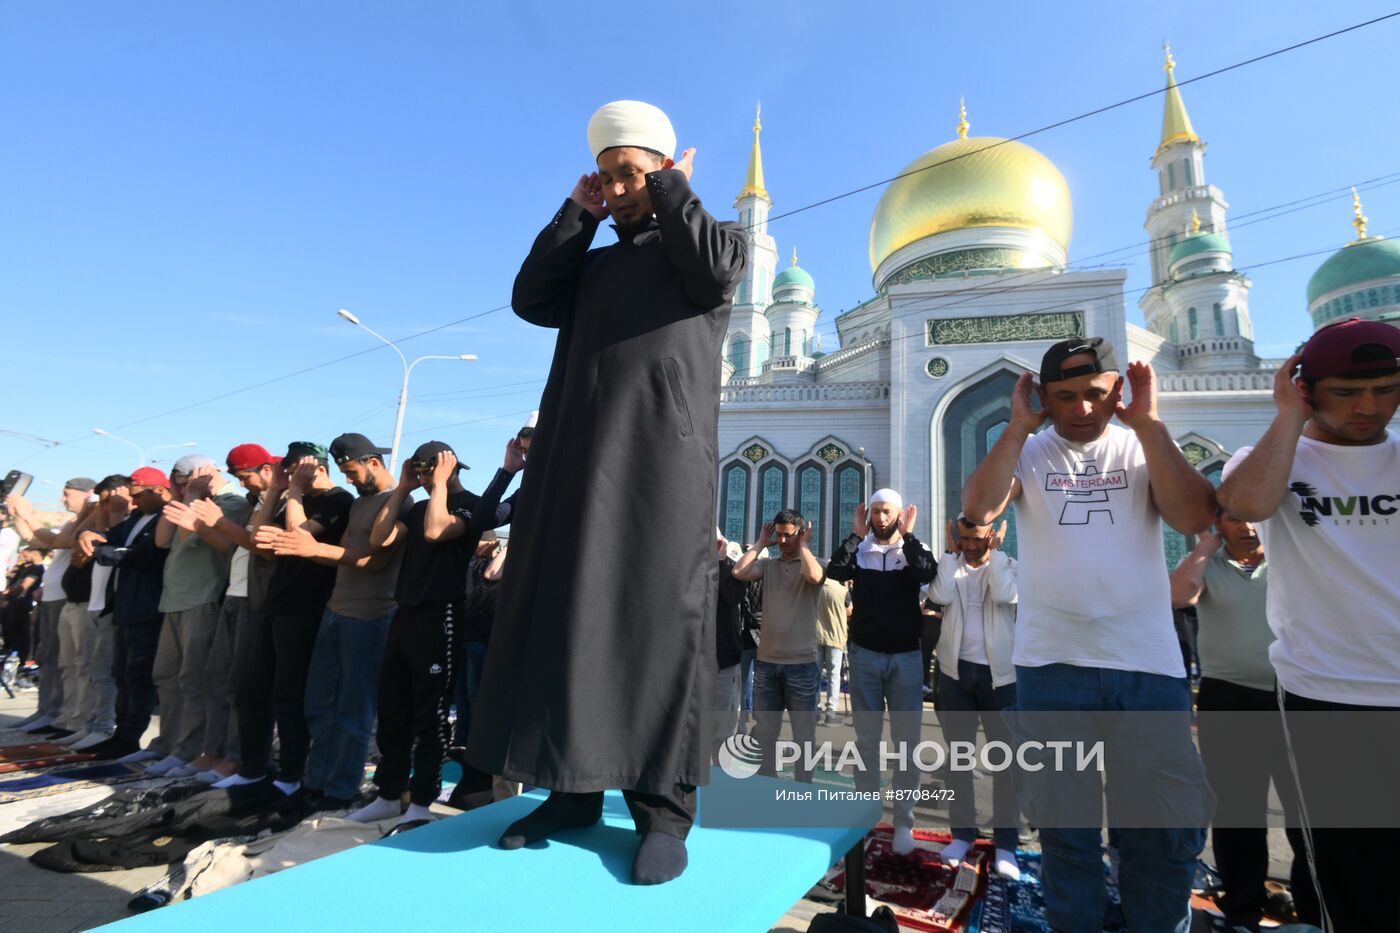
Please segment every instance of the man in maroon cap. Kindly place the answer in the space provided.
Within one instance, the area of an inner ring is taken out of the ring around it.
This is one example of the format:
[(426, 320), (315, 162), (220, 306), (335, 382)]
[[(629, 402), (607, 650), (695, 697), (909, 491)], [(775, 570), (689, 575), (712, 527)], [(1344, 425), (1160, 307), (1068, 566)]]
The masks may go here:
[[(1270, 563), (1267, 617), (1276, 638), (1269, 650), (1302, 799), (1302, 811), (1323, 907), (1338, 932), (1400, 929), (1400, 889), (1392, 880), (1400, 870), (1400, 812), (1392, 793), (1400, 783), (1400, 760), (1395, 753), (1400, 702), (1400, 438), (1387, 428), (1400, 404), (1400, 330), (1388, 323), (1351, 319), (1321, 328), (1277, 372), (1273, 393), (1279, 413), (1257, 445), (1239, 450), (1226, 466), (1218, 501), (1231, 516), (1256, 523)], [(1333, 828), (1343, 823), (1377, 828)]]
[(158, 608), (162, 592), (164, 566), (168, 551), (156, 547), (154, 537), (158, 516), (170, 498), (170, 480), (161, 470), (146, 466), (131, 473), (130, 504), (134, 509), (106, 533), (88, 529), (79, 536), (77, 548), (101, 565), (114, 568), (107, 584), (106, 605), (110, 608), (115, 631), (113, 671), (117, 681), (116, 730), (112, 737), (86, 750), (99, 760), (137, 755), (157, 700), (153, 672), (163, 617)]

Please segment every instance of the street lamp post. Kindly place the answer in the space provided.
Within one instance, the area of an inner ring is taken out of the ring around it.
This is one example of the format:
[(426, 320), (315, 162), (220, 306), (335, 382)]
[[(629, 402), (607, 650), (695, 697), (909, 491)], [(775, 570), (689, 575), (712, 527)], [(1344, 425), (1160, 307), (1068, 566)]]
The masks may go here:
[(478, 359), (475, 354), (445, 355), (427, 355), (419, 357), (410, 362), (396, 345), (361, 322), (357, 316), (345, 309), (340, 309), (336, 314), (351, 324), (361, 328), (396, 352), (399, 356), (403, 365), (403, 377), (397, 405), (395, 424), (392, 440), (389, 469), (391, 473), (397, 473), (398, 455), (408, 397), (409, 380), (412, 370), (417, 364), (426, 360), (449, 360), (474, 361)]
[(192, 448), (197, 446), (197, 442), (187, 442), (176, 444), (157, 445), (149, 448), (144, 448), (130, 440), (114, 434), (101, 428), (93, 427), (93, 433), (129, 445), (138, 451), (139, 457), (138, 467), (143, 466), (150, 462), (149, 454), (156, 450), (182, 448)]

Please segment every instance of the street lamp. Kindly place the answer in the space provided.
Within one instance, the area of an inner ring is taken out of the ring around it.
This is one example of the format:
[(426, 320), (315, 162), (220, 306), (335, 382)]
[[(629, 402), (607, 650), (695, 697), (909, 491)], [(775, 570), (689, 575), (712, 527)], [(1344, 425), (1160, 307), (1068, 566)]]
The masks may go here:
[(155, 450), (183, 448), (192, 448), (197, 446), (197, 442), (186, 442), (175, 444), (158, 445), (144, 449), (134, 442), (98, 427), (94, 427), (92, 432), (98, 435), (127, 444), (138, 451), (140, 458), (138, 466), (143, 466), (150, 462), (149, 454)]
[(359, 327), (392, 349), (399, 355), (404, 369), (402, 385), (397, 405), (397, 411), (391, 447), (389, 470), (393, 474), (397, 469), (397, 459), (408, 396), (409, 379), (413, 368), (419, 363), (425, 360), (444, 360), (477, 361), (476, 354), (444, 355), (427, 355), (419, 357), (410, 362), (396, 345), (361, 322), (357, 316), (345, 309), (340, 309), (336, 315), (353, 325)]

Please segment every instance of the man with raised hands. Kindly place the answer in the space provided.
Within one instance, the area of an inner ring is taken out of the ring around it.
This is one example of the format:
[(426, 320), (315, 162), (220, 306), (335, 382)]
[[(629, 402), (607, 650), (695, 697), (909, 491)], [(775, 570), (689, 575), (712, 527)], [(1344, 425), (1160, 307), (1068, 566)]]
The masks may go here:
[[(1214, 801), (1190, 733), (1191, 694), (1174, 629), (1161, 522), (1186, 535), (1205, 531), (1215, 519), (1214, 489), (1187, 461), (1158, 415), (1154, 372), (1145, 362), (1128, 364), (1131, 403), (1122, 404), (1124, 382), (1111, 344), (1096, 336), (1056, 342), (1043, 354), (1038, 387), (1026, 372), (1013, 388), (1010, 423), (963, 488), (964, 514), (980, 527), (1014, 505), (1019, 540), (1018, 611), (1014, 643), (1018, 714), (1019, 739), (1033, 739), (1065, 717), (1045, 717), (1044, 712), (1078, 711), (1097, 724), (1111, 711), (1120, 735), (1137, 736), (1130, 748), (1116, 741), (1107, 754), (1109, 812), (1147, 811), (1146, 789), (1166, 786), (1179, 823), (1119, 830), (1121, 906), (1131, 930), (1184, 932), (1189, 928), (1189, 896)], [(1052, 801), (1101, 799), (1098, 771), (1055, 771), (1045, 765), (1022, 790), (1022, 811), (1041, 829), (1043, 884), (1050, 926), (1066, 930), (1096, 929), (1102, 923), (1107, 895), (1100, 827), (1076, 824), (1087, 807), (1068, 815)], [(1180, 715), (1131, 718), (1130, 711), (1172, 712)]]
[[(747, 241), (740, 227), (711, 217), (691, 188), (695, 151), (687, 148), (676, 160), (676, 132), (662, 110), (638, 101), (614, 101), (597, 110), (589, 121), (587, 138), (593, 163), (537, 238), (516, 279), (512, 304), (520, 318), (559, 333), (512, 525), (509, 565), (501, 586), (497, 616), (468, 739), (468, 758), (482, 771), (552, 789), (548, 802), (503, 832), (501, 846), (514, 849), (568, 828), (598, 822), (605, 788), (623, 788), (641, 839), (633, 865), (633, 881), (656, 884), (678, 876), (686, 866), (685, 838), (694, 820), (695, 786), (708, 780), (711, 737), (701, 724), (715, 675), (714, 632), (718, 566), (713, 536), (717, 467), (720, 355), (733, 295), (747, 264)], [(618, 240), (612, 245), (590, 248), (601, 224), (611, 218)], [(616, 543), (644, 535), (625, 561), (617, 560)], [(571, 650), (541, 655), (540, 644), (569, 645)], [(591, 698), (585, 709), (571, 702), (578, 695)]]
[(825, 576), (840, 581), (851, 580), (853, 609), (848, 634), (851, 698), (857, 745), (862, 765), (855, 774), (858, 791), (878, 792), (882, 772), (880, 747), (885, 711), (889, 711), (891, 744), (902, 748), (905, 764), (893, 776), (894, 789), (907, 792), (895, 800), (893, 849), (898, 855), (913, 852), (914, 792), (919, 787), (920, 773), (912, 761), (921, 735), (923, 678), (920, 639), (923, 626), (920, 589), (933, 580), (938, 566), (931, 552), (912, 534), (918, 510), (912, 502), (906, 507), (899, 492), (885, 487), (856, 507), (852, 531), (828, 563)]

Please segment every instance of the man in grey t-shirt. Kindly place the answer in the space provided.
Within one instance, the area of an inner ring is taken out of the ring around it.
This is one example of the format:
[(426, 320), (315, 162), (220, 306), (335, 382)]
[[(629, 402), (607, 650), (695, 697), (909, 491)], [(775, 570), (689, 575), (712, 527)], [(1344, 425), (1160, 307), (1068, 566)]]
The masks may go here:
[(322, 544), (306, 533), (281, 531), (272, 536), (276, 555), (303, 557), (338, 567), (334, 589), (325, 610), (317, 636), (306, 686), (305, 712), (312, 742), (302, 785), (320, 796), (322, 808), (347, 807), (359, 792), (377, 701), (378, 676), (388, 630), (397, 605), (393, 595), (403, 551), (398, 541), (380, 549), (371, 547), (370, 532), (376, 516), (396, 485), (382, 458), (391, 451), (378, 447), (362, 434), (343, 434), (330, 444), (329, 454), (360, 496), (350, 509), (347, 527), (339, 544)]
[[(1299, 922), (1320, 925), (1318, 899), (1308, 870), (1302, 833), (1298, 827), (1296, 794), (1275, 697), (1275, 674), (1267, 653), (1274, 638), (1266, 616), (1268, 566), (1256, 526), (1220, 510), (1216, 520), (1216, 533), (1205, 532), (1171, 576), (1173, 606), (1195, 606), (1200, 625), (1199, 644), (1201, 675), (1197, 700), (1199, 749), (1226, 825), (1211, 828), (1212, 847), (1226, 893), (1218, 901), (1229, 926), (1256, 930), (1264, 911), (1269, 864), (1266, 817), (1271, 778), (1288, 816), (1286, 834), (1293, 852), (1290, 880)], [(1228, 714), (1250, 712), (1248, 717)]]
[[(784, 508), (763, 529), (758, 541), (736, 564), (732, 575), (743, 581), (763, 580), (763, 624), (754, 670), (753, 705), (758, 722), (753, 735), (764, 751), (759, 773), (772, 776), (776, 773), (776, 746), (784, 708), (789, 712), (794, 742), (814, 747), (819, 678), (817, 631), (817, 605), (825, 572), (807, 545), (812, 528), (799, 512)], [(801, 758), (795, 771), (797, 781), (811, 782), (811, 772), (801, 767)], [(765, 560), (760, 555), (773, 543), (778, 545), (779, 557)]]

